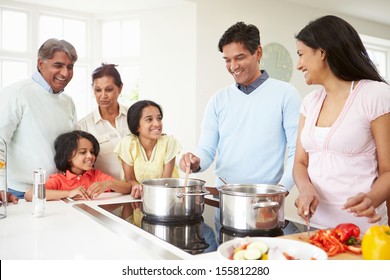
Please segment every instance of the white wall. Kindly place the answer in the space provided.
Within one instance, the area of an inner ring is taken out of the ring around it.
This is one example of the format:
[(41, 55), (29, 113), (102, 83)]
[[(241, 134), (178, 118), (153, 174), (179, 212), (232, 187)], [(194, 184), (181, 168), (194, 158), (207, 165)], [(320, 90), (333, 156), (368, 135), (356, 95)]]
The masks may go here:
[(164, 115), (164, 132), (168, 134), (173, 135), (179, 140), (184, 150), (187, 151), (196, 145), (197, 137), (195, 127), (197, 117), (195, 104), (196, 100), (196, 52), (197, 48), (196, 39), (196, 5), (191, 2), (184, 2), (175, 7), (148, 11), (140, 13), (141, 25), (141, 66), (140, 89), (142, 99), (150, 99), (158, 103), (163, 107)]

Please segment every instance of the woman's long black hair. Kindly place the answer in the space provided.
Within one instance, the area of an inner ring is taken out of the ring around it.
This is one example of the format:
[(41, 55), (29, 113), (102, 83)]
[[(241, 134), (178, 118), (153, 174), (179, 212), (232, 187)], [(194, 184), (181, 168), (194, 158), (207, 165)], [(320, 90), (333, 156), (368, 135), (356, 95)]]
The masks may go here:
[(296, 39), (302, 42), (307, 46), (313, 49), (323, 49), (326, 54), (326, 59), (332, 72), (337, 77), (346, 81), (354, 81), (364, 79), (368, 79), (387, 83), (379, 74), (375, 66), (369, 57), (365, 48), (356, 30), (346, 21), (338, 17), (332, 15), (328, 15), (312, 21), (295, 36)]

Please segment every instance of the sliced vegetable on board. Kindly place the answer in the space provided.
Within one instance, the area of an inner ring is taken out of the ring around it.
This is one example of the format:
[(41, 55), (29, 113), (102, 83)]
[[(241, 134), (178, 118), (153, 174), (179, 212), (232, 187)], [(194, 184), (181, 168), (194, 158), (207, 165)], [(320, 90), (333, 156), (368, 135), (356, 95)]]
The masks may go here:
[(251, 243), (245, 242), (241, 244), (241, 245), (234, 249), (233, 253), (230, 259), (237, 260), (250, 260), (267, 259), (267, 254), (269, 249), (268, 245), (264, 242), (260, 241), (256, 241)]
[(322, 249), (327, 252), (328, 256), (333, 256), (348, 251), (357, 254), (361, 254), (362, 252), (360, 244), (360, 231), (359, 227), (354, 224), (348, 223), (343, 224), (338, 224), (335, 228), (326, 230), (320, 230), (310, 237), (309, 242), (314, 245)]

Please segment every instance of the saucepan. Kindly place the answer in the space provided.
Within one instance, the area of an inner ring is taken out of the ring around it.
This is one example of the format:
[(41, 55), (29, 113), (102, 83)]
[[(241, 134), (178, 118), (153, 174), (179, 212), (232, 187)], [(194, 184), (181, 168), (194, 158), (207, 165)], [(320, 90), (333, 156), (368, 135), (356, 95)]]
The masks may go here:
[(203, 188), (205, 181), (197, 179), (188, 179), (184, 185), (186, 179), (176, 178), (163, 178), (161, 179), (157, 179), (145, 180), (141, 182), (142, 186), (143, 186), (141, 194), (143, 205), (143, 213), (150, 219), (155, 219), (161, 221), (174, 221), (199, 219), (202, 215), (204, 210), (205, 196), (210, 193)]
[(287, 191), (284, 187), (276, 185), (260, 184), (228, 184), (223, 186), (219, 189), (220, 193), (220, 217), (221, 225), (229, 230), (238, 231), (259, 231), (279, 229), (283, 227), (284, 223), (284, 202)]

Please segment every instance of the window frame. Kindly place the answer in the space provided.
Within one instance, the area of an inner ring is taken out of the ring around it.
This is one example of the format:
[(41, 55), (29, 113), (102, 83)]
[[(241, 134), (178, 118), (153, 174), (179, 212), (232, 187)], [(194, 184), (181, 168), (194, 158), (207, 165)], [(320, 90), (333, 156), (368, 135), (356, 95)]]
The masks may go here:
[[(37, 52), (42, 43), (40, 40), (40, 16), (58, 17), (63, 21), (67, 19), (84, 21), (86, 25), (85, 48), (85, 57), (79, 55), (75, 67), (85, 69), (89, 72), (86, 74), (87, 80), (84, 86), (71, 84), (75, 80), (72, 80), (65, 90), (74, 100), (76, 105), (76, 110), (83, 113), (78, 115), (78, 119), (81, 119), (87, 111), (92, 112), (97, 106), (91, 84), (90, 73), (103, 62), (117, 64), (119, 73), (121, 69), (129, 67), (136, 67), (138, 74), (137, 81), (129, 83), (136, 86), (128, 88), (128, 96), (132, 96), (136, 90), (135, 99), (122, 98), (118, 101), (126, 106), (130, 106), (133, 102), (139, 98), (139, 84), (141, 72), (140, 55), (136, 56), (123, 56), (104, 58), (102, 52), (102, 34), (102, 23), (108, 21), (120, 21), (122, 25), (124, 21), (135, 19), (139, 21), (139, 25), (141, 25), (140, 18), (135, 15), (95, 15), (63, 9), (54, 8), (32, 4), (15, 2), (11, 4), (0, 3), (0, 11), (5, 10), (27, 13), (27, 52), (21, 52), (5, 51), (0, 48), (0, 67), (3, 60), (18, 61), (28, 61), (28, 79), (36, 70)], [(83, 92), (88, 98), (83, 97), (77, 102), (77, 95), (81, 93), (76, 89), (86, 88), (87, 92)], [(125, 75), (121, 75), (124, 82), (124, 90), (127, 84)], [(0, 89), (4, 87), (0, 76)], [(2, 23), (0, 13), (0, 29)]]
[[(18, 3), (6, 4), (0, 3), (0, 31), (2, 27), (2, 22), (1, 13), (5, 10), (26, 13), (27, 17), (27, 50), (24, 52), (8, 50), (2, 49), (0, 40), (0, 66), (3, 67), (3, 61), (16, 61), (14, 62), (25, 61), (28, 63), (28, 70), (27, 77), (21, 77), (19, 80), (30, 77), (36, 70), (37, 52), (42, 43), (40, 40), (40, 30), (39, 25), (41, 16), (59, 17), (63, 21), (66, 19), (84, 21), (86, 28), (85, 32), (86, 36), (84, 43), (85, 45), (85, 56), (79, 56), (75, 66), (88, 70), (85, 76), (89, 78), (93, 67), (94, 55), (96, 54), (92, 52), (92, 44), (91, 40), (93, 32), (93, 19), (92, 15), (79, 12), (57, 9), (30, 4), (22, 4)], [(88, 95), (87, 104), (85, 104), (85, 99), (84, 97), (81, 106), (74, 97), (80, 92), (72, 92), (67, 89), (71, 89), (72, 80), (65, 91), (67, 93), (73, 97), (76, 105), (76, 110), (81, 111), (88, 112), (92, 111), (94, 107), (95, 99), (92, 93), (91, 87), (86, 86), (87, 92), (83, 93)], [(5, 86), (1, 76), (0, 79), (0, 90)], [(91, 84), (88, 79), (86, 83)], [(86, 106), (86, 109), (79, 109)], [(76, 86), (75, 88), (80, 88)]]
[[(132, 56), (124, 56), (122, 50), (122, 45), (120, 48), (120, 55), (116, 57), (103, 57), (103, 46), (101, 43), (98, 48), (98, 53), (97, 57), (99, 58), (97, 65), (101, 65), (102, 62), (115, 64), (120, 74), (124, 85), (121, 96), (118, 101), (127, 107), (131, 106), (135, 101), (139, 100), (140, 91), (141, 61), (140, 54)], [(118, 21), (120, 22), (121, 30), (122, 31), (123, 22), (130, 20), (135, 20), (139, 21), (139, 25), (141, 25), (141, 20), (139, 16), (133, 15), (126, 16), (103, 16), (96, 19), (96, 25), (99, 32), (96, 35), (97, 40), (101, 42), (104, 40), (103, 35), (103, 24), (107, 22), (113, 22)], [(138, 79), (136, 88), (131, 88), (127, 88), (126, 78), (125, 72), (121, 69), (128, 68), (126, 67), (132, 68), (133, 67), (138, 68)], [(127, 94), (131, 99), (125, 99), (126, 91), (127, 89), (131, 92), (135, 90), (137, 92), (132, 96), (135, 98), (131, 98), (131, 94)], [(120, 37), (121, 39), (123, 35), (121, 33)]]
[(362, 34), (360, 34), (361, 39), (366, 49), (367, 50), (378, 51), (382, 51), (385, 53), (386, 59), (385, 65), (386, 69), (386, 76), (383, 77), (386, 81), (390, 83), (390, 40), (385, 39), (366, 35)]

